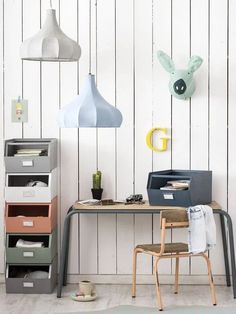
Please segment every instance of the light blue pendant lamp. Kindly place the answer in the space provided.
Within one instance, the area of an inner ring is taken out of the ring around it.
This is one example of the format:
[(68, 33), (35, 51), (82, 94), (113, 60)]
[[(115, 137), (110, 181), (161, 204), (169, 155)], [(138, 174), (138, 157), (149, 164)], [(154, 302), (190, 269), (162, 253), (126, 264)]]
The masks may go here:
[(84, 86), (81, 93), (75, 97), (75, 98), (72, 102), (65, 106), (59, 111), (58, 120), (59, 127), (66, 128), (72, 128), (89, 127), (102, 128), (111, 127), (116, 128), (121, 126), (122, 120), (122, 115), (119, 110), (115, 107), (111, 105), (102, 97), (97, 88), (95, 82), (95, 75), (89, 74), (86, 78)]
[[(58, 116), (58, 123), (59, 127), (64, 128), (117, 128), (121, 126), (122, 120), (122, 115), (120, 111), (115, 107), (109, 104), (102, 96), (99, 92), (96, 86), (95, 80), (95, 76), (91, 74), (91, 23), (90, 21), (89, 30), (89, 73), (85, 80), (83, 88), (80, 94), (76, 96), (74, 100), (60, 110)], [(91, 0), (90, 3), (90, 8), (89, 12), (91, 18)]]

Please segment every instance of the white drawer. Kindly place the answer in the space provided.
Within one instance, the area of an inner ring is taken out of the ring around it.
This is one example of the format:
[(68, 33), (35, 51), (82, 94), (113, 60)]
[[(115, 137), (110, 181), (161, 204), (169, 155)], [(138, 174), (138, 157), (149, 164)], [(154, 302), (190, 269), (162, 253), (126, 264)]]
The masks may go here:
[[(5, 198), (6, 202), (20, 202), (24, 203), (31, 202), (50, 202), (57, 194), (57, 169), (55, 169), (50, 173), (10, 173), (6, 174), (5, 194)], [(27, 186), (27, 184), (30, 180), (34, 182), (38, 181), (42, 182), (46, 184), (46, 186), (39, 186), (36, 184), (33, 186)]]

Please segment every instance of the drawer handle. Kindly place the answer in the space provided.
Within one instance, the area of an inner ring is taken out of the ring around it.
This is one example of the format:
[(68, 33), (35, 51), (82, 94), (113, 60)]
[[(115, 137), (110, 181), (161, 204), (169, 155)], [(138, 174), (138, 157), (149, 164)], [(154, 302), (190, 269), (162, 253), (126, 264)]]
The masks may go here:
[(22, 162), (22, 166), (25, 167), (33, 167), (33, 160), (23, 160)]
[(174, 198), (174, 195), (170, 193), (166, 193), (168, 194), (163, 194), (164, 199), (171, 200), (175, 199)]
[(23, 287), (28, 288), (33, 288), (34, 287), (34, 283), (32, 282), (23, 282)]
[(30, 251), (27, 252), (23, 252), (23, 257), (34, 257), (34, 252), (28, 252)]
[(30, 190), (28, 191), (23, 191), (23, 197), (35, 197), (35, 191)]
[(23, 226), (26, 227), (33, 227), (34, 226), (34, 222), (32, 221), (23, 221)]

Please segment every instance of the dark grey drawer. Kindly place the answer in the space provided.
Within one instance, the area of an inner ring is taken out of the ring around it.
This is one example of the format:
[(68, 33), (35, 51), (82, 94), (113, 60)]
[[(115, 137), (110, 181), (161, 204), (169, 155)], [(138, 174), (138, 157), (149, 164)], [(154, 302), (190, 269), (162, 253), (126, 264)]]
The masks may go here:
[[(6, 269), (6, 293), (14, 293), (35, 294), (43, 294), (52, 293), (54, 289), (56, 284), (57, 274), (57, 257), (56, 255), (52, 263), (53, 264), (29, 265), (7, 264)], [(44, 279), (37, 279), (23, 278), (21, 274), (27, 273), (28, 270), (33, 271), (48, 271), (48, 277)], [(16, 277), (20, 275), (22, 277)]]

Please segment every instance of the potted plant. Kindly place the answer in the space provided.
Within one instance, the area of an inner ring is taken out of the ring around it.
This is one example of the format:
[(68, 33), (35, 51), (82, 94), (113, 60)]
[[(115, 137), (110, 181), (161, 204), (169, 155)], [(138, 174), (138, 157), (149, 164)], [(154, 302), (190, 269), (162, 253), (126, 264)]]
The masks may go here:
[(93, 199), (101, 200), (102, 196), (103, 189), (101, 187), (101, 178), (102, 174), (101, 171), (95, 171), (97, 172), (92, 175), (93, 184), (93, 188), (91, 189), (93, 197)]

